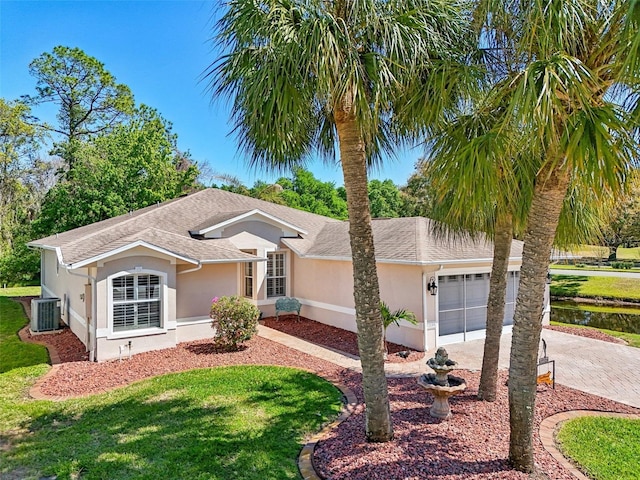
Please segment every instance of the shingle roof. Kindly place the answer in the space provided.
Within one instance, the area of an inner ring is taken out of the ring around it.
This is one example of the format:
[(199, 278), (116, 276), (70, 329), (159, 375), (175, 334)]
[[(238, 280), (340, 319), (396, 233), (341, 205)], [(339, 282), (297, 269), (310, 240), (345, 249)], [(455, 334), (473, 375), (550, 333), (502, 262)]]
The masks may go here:
[(64, 260), (72, 264), (109, 254), (120, 249), (141, 244), (152, 246), (175, 256), (194, 261), (206, 262), (229, 261), (247, 261), (256, 260), (255, 256), (238, 250), (232, 243), (225, 239), (221, 241), (197, 240), (154, 228), (148, 228), (104, 244), (90, 252), (91, 257), (87, 259), (85, 254), (74, 258), (70, 253)]
[(216, 223), (256, 209), (296, 226), (309, 233), (307, 237), (312, 238), (325, 224), (338, 221), (318, 215), (217, 189), (209, 188), (192, 194), (116, 217), (30, 242), (32, 246), (52, 248), (59, 248), (65, 265), (75, 264), (136, 242), (141, 241), (200, 262), (220, 260), (244, 259), (247, 255), (239, 250), (226, 239), (206, 240), (197, 240), (192, 238), (189, 231), (210, 221)]
[[(209, 188), (199, 192), (120, 216), (31, 242), (32, 247), (59, 248), (64, 264), (78, 264), (142, 243), (195, 262), (232, 261), (245, 261), (255, 257), (241, 251), (226, 239), (193, 239), (189, 231), (198, 231), (254, 210), (258, 210), (296, 227), (303, 233), (296, 238), (283, 238), (282, 242), (301, 256), (321, 258), (351, 258), (348, 223), (221, 190)], [(446, 241), (433, 235), (430, 220), (420, 217), (412, 218), (376, 219), (372, 222), (377, 261), (422, 264), (452, 261), (492, 259), (492, 247), (490, 243), (466, 238), (457, 242)], [(522, 243), (514, 240), (511, 257), (521, 257)]]
[[(493, 245), (483, 237), (474, 240), (469, 237), (448, 240), (434, 235), (431, 220), (421, 217), (412, 217), (408, 218), (395, 218), (373, 219), (372, 226), (377, 261), (417, 264), (479, 260), (490, 260), (493, 256)], [(348, 222), (326, 225), (316, 238), (314, 243), (303, 255), (309, 257), (351, 258), (351, 254), (348, 234)], [(522, 242), (513, 241), (510, 257), (520, 258), (522, 254)]]

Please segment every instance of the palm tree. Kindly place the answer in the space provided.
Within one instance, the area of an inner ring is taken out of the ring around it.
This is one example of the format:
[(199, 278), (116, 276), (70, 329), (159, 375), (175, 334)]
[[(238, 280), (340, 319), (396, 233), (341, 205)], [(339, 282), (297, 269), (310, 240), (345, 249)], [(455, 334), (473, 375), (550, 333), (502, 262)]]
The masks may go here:
[(461, 61), (461, 45), (469, 44), (467, 5), (459, 1), (400, 0), (392, 2), (370, 0), (358, 1), (233, 0), (228, 2), (216, 28), (217, 45), (225, 51), (207, 72), (214, 97), (232, 98), (233, 129), (252, 164), (274, 168), (295, 166), (317, 153), (326, 160), (335, 161), (337, 145), (347, 198), (354, 281), (354, 296), (359, 348), (363, 372), (363, 387), (366, 404), (366, 436), (371, 441), (389, 441), (393, 436), (384, 366), (383, 332), (375, 257), (367, 190), (367, 167), (380, 161), (383, 153), (392, 154), (397, 146), (416, 139), (425, 125), (433, 123), (443, 109), (456, 101), (459, 91), (470, 83), (465, 81), (466, 68), (454, 69)]
[(571, 184), (591, 188), (593, 193), (608, 189), (616, 195), (638, 150), (630, 132), (637, 127), (621, 99), (637, 85), (638, 72), (625, 63), (633, 29), (625, 29), (627, 1), (572, 0), (562, 1), (536, 0), (505, 3), (488, 0), (487, 27), (518, 39), (516, 55), (521, 59), (521, 68), (511, 81), (500, 86), (497, 95), (508, 100), (510, 122), (526, 133), (530, 148), (540, 154), (543, 163), (537, 171), (524, 239), (524, 247), (519, 290), (515, 311), (509, 375), (510, 439), (509, 459), (517, 469), (526, 472), (534, 471), (532, 436), (535, 403), (537, 355), (540, 338), (544, 288), (548, 264), (563, 205)]
[(496, 127), (505, 109), (493, 108), (486, 101), (478, 103), (471, 113), (456, 115), (444, 129), (431, 139), (429, 154), (422, 167), (424, 175), (428, 177), (435, 196), (430, 217), (438, 222), (435, 226), (438, 234), (456, 241), (458, 236), (484, 234), (494, 242), (493, 258), (487, 309), (483, 363), (478, 398), (487, 401), (494, 401), (496, 397), (497, 378), (500, 343), (504, 317), (508, 267), (512, 241), (515, 232), (522, 232), (532, 185), (531, 168), (523, 168), (528, 165), (509, 156), (510, 142), (519, 137), (516, 131), (506, 135)]
[(383, 336), (385, 344), (385, 358), (388, 353), (386, 334), (388, 328), (392, 325), (400, 326), (400, 322), (404, 320), (413, 325), (418, 324), (414, 313), (405, 309), (399, 309), (392, 312), (389, 307), (385, 302), (381, 301), (380, 304), (380, 308), (383, 326)]
[[(436, 233), (456, 241), (458, 236), (483, 234), (494, 241), (493, 259), (487, 308), (486, 333), (478, 398), (487, 401), (496, 401), (497, 375), (507, 287), (507, 273), (513, 236), (523, 236), (537, 169), (541, 166), (541, 159), (527, 149), (527, 139), (505, 122), (506, 111), (503, 106), (491, 104), (497, 100), (504, 103), (504, 99), (496, 98), (492, 90), (473, 104), (469, 113), (457, 113), (443, 129), (430, 139), (429, 154), (418, 168), (428, 180), (434, 197), (430, 215), (436, 222)], [(609, 202), (593, 202), (593, 196), (585, 197), (583, 188), (576, 184), (565, 200), (559, 226), (554, 243), (557, 248), (567, 248), (577, 244), (588, 243), (599, 237), (601, 220)], [(500, 88), (498, 82), (493, 90)]]

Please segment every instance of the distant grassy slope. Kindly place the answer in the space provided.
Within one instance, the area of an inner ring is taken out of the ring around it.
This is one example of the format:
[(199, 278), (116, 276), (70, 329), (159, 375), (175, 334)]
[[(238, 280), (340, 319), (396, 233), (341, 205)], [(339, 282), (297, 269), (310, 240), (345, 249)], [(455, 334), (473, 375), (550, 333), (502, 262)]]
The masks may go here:
[(0, 297), (15, 297), (36, 296), (40, 296), (41, 290), (40, 286), (30, 286), (26, 287), (20, 287), (4, 288), (0, 288)]
[(640, 301), (640, 279), (613, 277), (570, 275), (572, 276), (556, 275), (552, 275), (552, 282), (550, 286), (550, 291), (552, 296), (573, 297), (600, 298), (617, 300)]
[(640, 272), (640, 268), (622, 269), (615, 269), (609, 266), (585, 265), (581, 264), (581, 266), (573, 265), (553, 264), (549, 266), (553, 270), (572, 270), (583, 271), (587, 270), (592, 271), (622, 272), (633, 272), (637, 273)]
[(552, 326), (556, 326), (569, 327), (577, 329), (588, 329), (597, 330), (604, 333), (623, 340), (627, 342), (628, 345), (633, 347), (640, 348), (640, 335), (636, 334), (605, 329), (596, 329), (598, 328), (583, 325), (579, 325), (563, 323), (554, 321), (549, 322)]
[[(609, 253), (609, 249), (606, 247), (591, 245), (582, 245), (570, 250), (571, 254), (592, 258), (608, 258)], [(617, 251), (617, 256), (618, 260), (633, 260), (640, 261), (640, 247), (630, 248), (619, 247)]]

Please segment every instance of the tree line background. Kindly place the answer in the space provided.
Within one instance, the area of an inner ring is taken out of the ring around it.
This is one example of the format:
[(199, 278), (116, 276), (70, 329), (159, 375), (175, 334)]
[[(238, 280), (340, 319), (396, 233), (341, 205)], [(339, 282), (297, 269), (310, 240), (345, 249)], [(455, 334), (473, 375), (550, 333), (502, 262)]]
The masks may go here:
[[(223, 173), (213, 173), (209, 166), (200, 164), (186, 152), (180, 151), (170, 122), (151, 106), (135, 103), (134, 95), (126, 85), (120, 84), (101, 62), (79, 49), (59, 46), (33, 60), (28, 67), (37, 82), (35, 93), (16, 99), (0, 99), (0, 284), (5, 285), (37, 284), (39, 280), (39, 252), (26, 248), (27, 241), (62, 232), (116, 216), (210, 186), (339, 219), (347, 219), (346, 194), (344, 188), (315, 178), (311, 172), (302, 168), (293, 169), (290, 176), (283, 176), (273, 184), (258, 181), (250, 187)], [(368, 182), (373, 217), (390, 217), (426, 215), (426, 182), (417, 173), (401, 189), (390, 180)], [(43, 123), (36, 115), (37, 109), (48, 102), (57, 106), (57, 124)]]
[[(26, 248), (26, 242), (116, 216), (210, 186), (342, 220), (348, 218), (345, 187), (319, 180), (305, 168), (296, 168), (272, 184), (258, 180), (251, 187), (224, 173), (213, 173), (210, 167), (199, 163), (177, 147), (177, 135), (172, 132), (172, 124), (151, 106), (135, 103), (133, 94), (127, 86), (118, 83), (101, 62), (79, 49), (60, 46), (36, 58), (27, 68), (37, 81), (36, 93), (12, 100), (0, 98), (0, 284), (5, 285), (37, 284), (39, 280), (39, 253)], [(372, 180), (367, 183), (371, 214), (373, 218), (419, 216), (447, 219), (433, 204), (434, 193), (430, 185), (428, 168), (434, 160), (418, 159), (415, 171), (405, 184), (399, 187), (390, 180)], [(602, 222), (601, 234), (592, 241), (611, 248), (613, 260), (617, 246), (640, 246), (640, 183), (635, 179), (629, 195), (618, 201)], [(57, 125), (42, 123), (33, 113), (44, 103), (55, 103), (58, 109)]]

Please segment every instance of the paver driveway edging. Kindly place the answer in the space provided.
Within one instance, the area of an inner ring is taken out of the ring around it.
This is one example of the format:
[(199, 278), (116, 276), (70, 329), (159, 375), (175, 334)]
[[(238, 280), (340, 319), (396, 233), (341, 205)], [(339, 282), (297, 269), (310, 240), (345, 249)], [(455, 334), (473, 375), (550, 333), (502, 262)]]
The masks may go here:
[(573, 410), (559, 413), (546, 418), (541, 423), (539, 429), (540, 438), (544, 447), (554, 458), (560, 464), (574, 475), (578, 480), (591, 480), (587, 476), (582, 473), (568, 458), (563, 455), (557, 446), (555, 438), (559, 429), (564, 422), (577, 418), (590, 416), (589, 417), (597, 416), (636, 419), (640, 419), (640, 415), (588, 410)]

